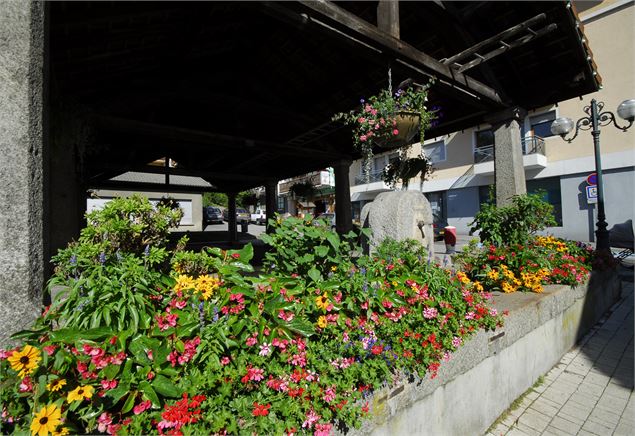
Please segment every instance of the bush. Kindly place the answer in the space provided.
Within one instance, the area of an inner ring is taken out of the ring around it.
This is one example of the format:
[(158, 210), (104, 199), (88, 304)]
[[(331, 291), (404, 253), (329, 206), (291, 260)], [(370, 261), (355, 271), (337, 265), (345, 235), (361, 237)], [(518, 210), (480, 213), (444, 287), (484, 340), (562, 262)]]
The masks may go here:
[(485, 244), (505, 245), (525, 244), (532, 234), (549, 226), (557, 225), (553, 215), (553, 207), (542, 199), (542, 193), (537, 194), (519, 195), (513, 196), (511, 205), (499, 207), (491, 203), (483, 204), (470, 225), (470, 234), (478, 231), (481, 242)]
[[(138, 246), (125, 253), (96, 239), (97, 248), (107, 254), (104, 261), (79, 242), (57, 256), (58, 267), (55, 279), (70, 283), (69, 300), (86, 305), (77, 311), (69, 302), (55, 303), (33, 329), (13, 335), (26, 341), (23, 346), (0, 351), (2, 433), (39, 432), (159, 434), (278, 434), (286, 432), (329, 433), (334, 425), (357, 426), (369, 410), (368, 392), (401, 378), (436, 376), (440, 364), (477, 329), (499, 326), (503, 319), (487, 305), (489, 296), (463, 274), (443, 270), (423, 258), (424, 249), (412, 242), (385, 242), (374, 257), (362, 256), (353, 260), (349, 250), (359, 249), (307, 221), (296, 220), (297, 229), (286, 222), (271, 240), (285, 249), (280, 258), (268, 258), (277, 268), (256, 277), (249, 263), (254, 250), (249, 245), (237, 252), (210, 248), (199, 253), (162, 251), (162, 240), (138, 255)], [(316, 252), (312, 262), (292, 262), (312, 251)], [(300, 235), (306, 235), (309, 247), (296, 243)], [(108, 241), (121, 240), (121, 234), (110, 234)], [(131, 232), (124, 224), (113, 231)], [(145, 202), (138, 205), (149, 214)], [(133, 218), (137, 211), (125, 209)], [(154, 218), (163, 223), (161, 212)], [(69, 263), (69, 254), (78, 260)]]

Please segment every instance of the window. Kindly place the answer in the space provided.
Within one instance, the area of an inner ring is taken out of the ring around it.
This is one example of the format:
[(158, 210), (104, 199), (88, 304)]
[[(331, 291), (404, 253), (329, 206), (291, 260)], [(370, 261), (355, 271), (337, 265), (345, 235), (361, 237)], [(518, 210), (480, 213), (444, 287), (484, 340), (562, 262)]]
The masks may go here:
[(558, 226), (562, 226), (562, 202), (560, 184), (560, 179), (557, 177), (542, 179), (532, 180), (526, 181), (527, 193), (536, 193), (542, 190), (544, 194), (543, 199), (549, 203), (554, 207), (554, 216)]
[(432, 164), (439, 162), (446, 161), (446, 149), (444, 141), (438, 141), (433, 143), (423, 146), (423, 152), (428, 158)]
[(494, 160), (494, 134), (492, 129), (488, 129), (475, 132), (475, 140), (474, 159), (475, 163), (485, 162)]
[(552, 123), (555, 119), (556, 115), (555, 111), (550, 111), (545, 113), (533, 116), (530, 117), (530, 135), (539, 137), (544, 138), (548, 137), (553, 136), (550, 129)]

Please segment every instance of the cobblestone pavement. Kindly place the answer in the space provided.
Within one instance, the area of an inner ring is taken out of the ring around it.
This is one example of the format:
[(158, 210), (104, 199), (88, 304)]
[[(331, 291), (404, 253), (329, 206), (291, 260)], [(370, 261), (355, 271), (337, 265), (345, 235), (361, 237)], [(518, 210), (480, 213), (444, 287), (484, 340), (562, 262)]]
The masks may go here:
[(544, 378), (544, 382), (526, 395), (517, 409), (510, 412), (488, 435), (556, 435), (635, 435), (635, 397), (633, 393), (634, 354), (633, 335), (634, 313), (633, 282), (623, 282), (622, 300), (568, 353), (562, 359)]

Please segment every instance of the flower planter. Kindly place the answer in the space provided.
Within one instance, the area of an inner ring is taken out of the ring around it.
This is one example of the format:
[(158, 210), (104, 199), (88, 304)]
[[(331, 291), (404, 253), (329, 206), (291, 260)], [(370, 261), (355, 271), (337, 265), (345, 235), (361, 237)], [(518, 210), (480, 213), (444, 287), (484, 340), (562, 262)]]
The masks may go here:
[(395, 116), (396, 125), (393, 127), (398, 131), (398, 135), (394, 135), (387, 139), (385, 138), (374, 139), (373, 143), (381, 148), (392, 149), (400, 147), (409, 144), (413, 139), (419, 130), (420, 118), (419, 114), (412, 112), (400, 112)]

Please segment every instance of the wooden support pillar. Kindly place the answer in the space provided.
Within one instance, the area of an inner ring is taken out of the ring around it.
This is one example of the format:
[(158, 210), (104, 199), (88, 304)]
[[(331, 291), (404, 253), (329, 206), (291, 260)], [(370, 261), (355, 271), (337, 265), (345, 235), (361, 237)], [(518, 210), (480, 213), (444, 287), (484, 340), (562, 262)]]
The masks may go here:
[(352, 230), (352, 212), (350, 194), (350, 190), (349, 169), (351, 164), (351, 160), (342, 160), (333, 165), (335, 178), (335, 199), (336, 229), (339, 234), (345, 234)]
[(494, 136), (494, 143), (496, 202), (497, 206), (503, 206), (511, 204), (511, 198), (515, 195), (527, 194), (522, 150), (521, 133), (520, 127), (526, 112), (520, 108), (511, 108), (497, 114), (490, 119)]
[(236, 243), (238, 239), (237, 236), (237, 230), (236, 207), (236, 198), (237, 194), (235, 192), (227, 193), (228, 199), (228, 231), (229, 241), (232, 245)]
[(265, 186), (265, 195), (266, 215), (267, 219), (266, 228), (267, 233), (271, 232), (271, 227), (269, 224), (269, 219), (274, 219), (277, 211), (277, 181), (268, 181)]
[(399, 2), (396, 0), (379, 0), (377, 8), (377, 16), (378, 28), (383, 31), (400, 40)]

